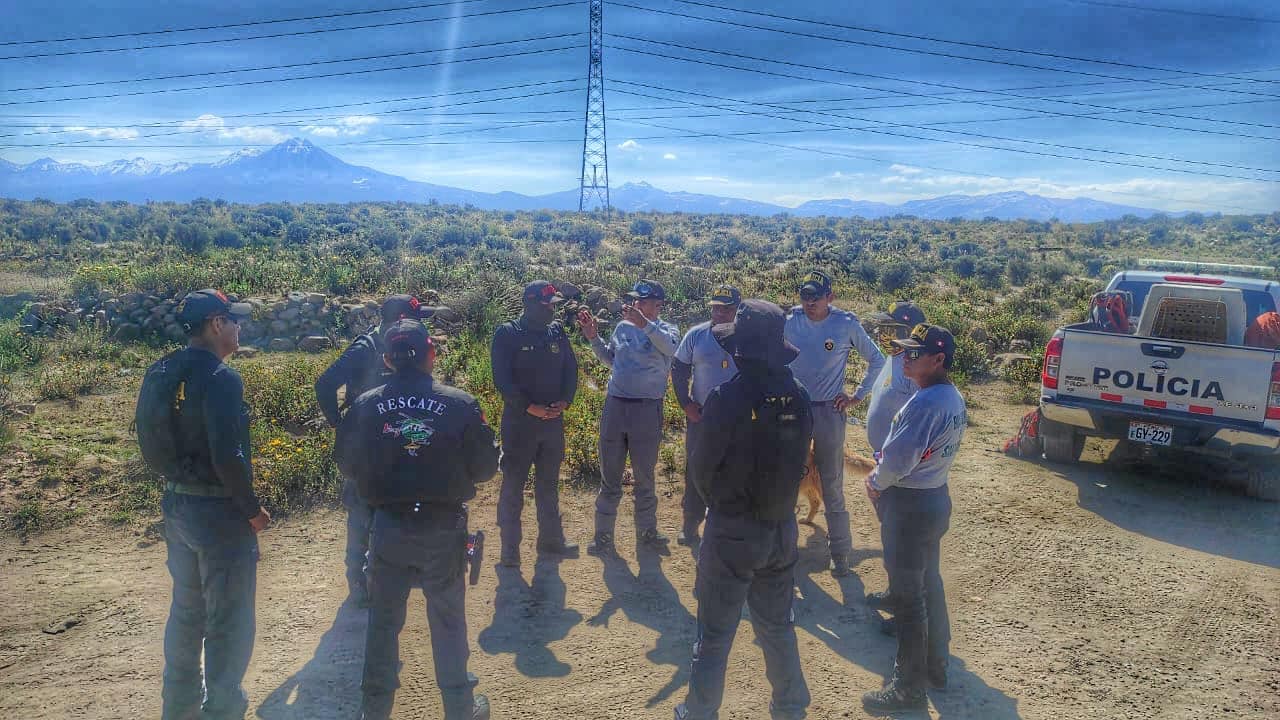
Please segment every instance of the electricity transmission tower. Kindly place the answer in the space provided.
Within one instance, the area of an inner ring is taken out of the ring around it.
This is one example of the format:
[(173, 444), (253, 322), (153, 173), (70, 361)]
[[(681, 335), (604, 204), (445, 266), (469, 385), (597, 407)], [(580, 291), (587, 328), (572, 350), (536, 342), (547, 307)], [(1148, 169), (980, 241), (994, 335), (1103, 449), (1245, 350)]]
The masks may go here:
[(610, 210), (608, 174), (605, 106), (604, 101), (602, 22), (603, 0), (589, 0), (589, 23), (590, 27), (588, 87), (584, 129), (583, 157), (580, 181), (580, 212), (603, 208), (607, 214)]

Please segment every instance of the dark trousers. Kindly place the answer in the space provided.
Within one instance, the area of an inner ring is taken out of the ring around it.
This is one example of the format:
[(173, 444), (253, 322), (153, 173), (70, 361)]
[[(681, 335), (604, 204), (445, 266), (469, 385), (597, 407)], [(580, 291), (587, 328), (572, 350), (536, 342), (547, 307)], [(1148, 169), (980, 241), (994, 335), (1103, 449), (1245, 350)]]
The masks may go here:
[(346, 574), (350, 594), (354, 596), (367, 596), (367, 558), (373, 510), (360, 495), (354, 480), (346, 479), (342, 485), (342, 501), (347, 513), (347, 532), (345, 556)]
[(948, 529), (952, 506), (947, 486), (926, 490), (914, 490), (894, 486), (885, 490), (877, 503), (881, 522), (881, 534), (891, 602), (895, 615), (898, 648), (895, 674), (900, 683), (909, 691), (923, 691), (927, 686), (927, 667), (946, 663), (949, 653), (950, 629), (943, 584), (940, 572), (940, 540)]
[[(249, 702), (241, 684), (251, 658), (255, 637), (255, 605), (258, 544), (250, 525), (230, 499), (186, 495), (168, 491), (162, 501), (168, 566), (173, 582), (172, 603), (164, 634), (163, 719), (172, 720), (191, 718), (243, 718)], [(202, 677), (201, 665), (202, 648), (204, 661)]]
[(370, 609), (366, 641), (362, 708), (365, 720), (383, 720), (389, 718), (398, 686), (399, 636), (405, 622), (410, 589), (419, 587), (425, 596), (436, 678), (443, 700), (446, 720), (470, 719), (474, 696), (466, 669), (469, 656), (464, 601), (465, 550), (467, 534), (465, 512), (438, 518), (414, 518), (379, 509), (374, 514), (370, 553)]
[(697, 533), (699, 528), (706, 516), (707, 507), (691, 476), (692, 468), (691, 460), (705, 431), (703, 423), (688, 422), (686, 427), (685, 442), (685, 487), (682, 499), (683, 527), (686, 533)]
[(611, 534), (615, 531), (617, 511), (623, 494), (622, 479), (628, 455), (630, 457), (634, 480), (635, 525), (637, 534), (657, 528), (656, 466), (662, 437), (663, 412), (662, 399), (629, 401), (608, 395), (602, 412), (599, 450), (602, 480), (595, 508), (595, 534)]
[(798, 559), (796, 519), (773, 523), (762, 522), (747, 516), (725, 516), (711, 510), (699, 556), (695, 592), (698, 603), (698, 633), (685, 707), (689, 720), (716, 720), (723, 696), (726, 662), (737, 630), (744, 601), (749, 605), (751, 621), (764, 654), (766, 675), (773, 689), (770, 711), (777, 718), (802, 718), (811, 698), (802, 672), (794, 625), (793, 603), (794, 567)]
[(501, 426), (502, 446), (500, 465), (502, 476), (497, 512), (503, 547), (517, 549), (522, 541), (521, 515), (524, 503), (524, 490), (532, 467), (534, 471), (534, 488), (538, 527), (538, 543), (557, 544), (565, 542), (559, 505), (560, 470), (565, 454), (564, 419), (544, 420), (529, 415), (521, 409), (518, 413), (513, 409), (503, 413)]

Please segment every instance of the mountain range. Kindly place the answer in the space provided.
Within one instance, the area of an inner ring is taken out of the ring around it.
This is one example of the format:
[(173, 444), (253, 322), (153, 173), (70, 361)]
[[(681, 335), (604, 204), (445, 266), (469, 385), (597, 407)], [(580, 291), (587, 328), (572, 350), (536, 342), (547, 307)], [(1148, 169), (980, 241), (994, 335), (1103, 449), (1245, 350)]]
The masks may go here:
[[(244, 149), (215, 162), (162, 165), (138, 158), (94, 166), (43, 159), (20, 165), (0, 159), (0, 197), (68, 201), (82, 198), (136, 202), (208, 198), (247, 203), (280, 202), (436, 201), (447, 204), (468, 204), (484, 209), (519, 210), (577, 210), (579, 193), (576, 189), (536, 196), (507, 192), (488, 193), (416, 181), (345, 162), (308, 141), (294, 138), (267, 149)], [(745, 214), (882, 218), (901, 214), (930, 219), (1058, 219), (1065, 222), (1095, 222), (1130, 215), (1148, 217), (1161, 211), (1120, 205), (1087, 198), (1050, 198), (1016, 191), (977, 196), (957, 195), (910, 201), (898, 205), (845, 199), (813, 200), (792, 208), (758, 201), (661, 190), (643, 181), (611, 188), (611, 205), (623, 211)]]

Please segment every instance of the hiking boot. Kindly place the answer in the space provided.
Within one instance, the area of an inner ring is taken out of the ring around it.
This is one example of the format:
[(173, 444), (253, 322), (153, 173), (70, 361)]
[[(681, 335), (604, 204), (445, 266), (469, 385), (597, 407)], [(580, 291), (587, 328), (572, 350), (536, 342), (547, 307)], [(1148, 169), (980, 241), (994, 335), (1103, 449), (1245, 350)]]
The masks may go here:
[(504, 546), (501, 551), (499, 563), (502, 567), (511, 568), (519, 568), (521, 564), (521, 560), (518, 546)]
[(568, 543), (562, 540), (551, 542), (539, 542), (537, 548), (538, 552), (542, 554), (556, 556), (561, 558), (574, 559), (580, 557), (580, 549), (578, 544), (574, 544)]
[(870, 593), (865, 596), (865, 602), (870, 608), (892, 612), (891, 601), (891, 596), (887, 590), (873, 593)]
[(833, 577), (845, 577), (851, 575), (853, 571), (848, 556), (844, 555), (832, 555), (832, 566), (831, 573)]
[(681, 546), (692, 547), (696, 546), (700, 541), (700, 537), (696, 529), (685, 529), (680, 532), (677, 537), (677, 544)]
[(586, 550), (589, 555), (600, 557), (613, 556), (617, 554), (613, 535), (610, 533), (598, 533)]
[(654, 547), (665, 546), (669, 543), (669, 538), (661, 533), (655, 528), (650, 528), (642, 532), (638, 539), (640, 544)]
[(474, 701), (471, 716), (471, 720), (490, 720), (490, 707), (488, 697), (482, 694), (478, 694), (474, 696)]
[(940, 662), (930, 662), (928, 668), (928, 681), (931, 688), (937, 690), (945, 690), (947, 685), (947, 672), (948, 662), (944, 660)]
[(890, 637), (896, 637), (896, 624), (894, 620), (881, 617), (878, 617), (880, 634)]
[(927, 698), (923, 691), (910, 692), (900, 687), (898, 681), (894, 680), (882, 690), (865, 693), (862, 697), (862, 703), (865, 710), (873, 714), (885, 715), (899, 712), (912, 711), (922, 711), (927, 709), (928, 703)]

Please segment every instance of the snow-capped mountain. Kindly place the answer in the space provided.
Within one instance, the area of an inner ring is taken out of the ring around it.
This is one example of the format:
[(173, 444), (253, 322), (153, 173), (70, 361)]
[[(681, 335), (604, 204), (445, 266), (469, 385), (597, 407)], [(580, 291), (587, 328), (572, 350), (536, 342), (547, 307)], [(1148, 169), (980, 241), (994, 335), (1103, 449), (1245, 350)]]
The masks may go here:
[[(199, 197), (249, 203), (268, 202), (436, 201), (448, 204), (469, 204), (486, 209), (529, 210), (535, 209), (572, 210), (578, 207), (577, 189), (536, 196), (508, 192), (488, 193), (414, 181), (345, 162), (308, 141), (294, 138), (270, 148), (245, 148), (213, 163), (177, 163), (165, 165), (138, 158), (91, 166), (44, 158), (22, 165), (0, 159), (0, 196), (20, 199), (45, 198), (62, 202), (82, 198), (141, 202), (149, 200), (188, 201)], [(611, 201), (615, 208), (630, 212), (671, 212), (768, 215), (786, 213), (793, 215), (879, 218), (901, 214), (931, 219), (1059, 219), (1066, 222), (1091, 222), (1129, 215), (1150, 216), (1158, 211), (1108, 203), (1087, 198), (1061, 199), (1015, 192), (978, 196), (953, 195), (895, 205), (845, 199), (815, 200), (793, 208), (757, 201), (659, 189), (643, 181), (612, 188)]]

